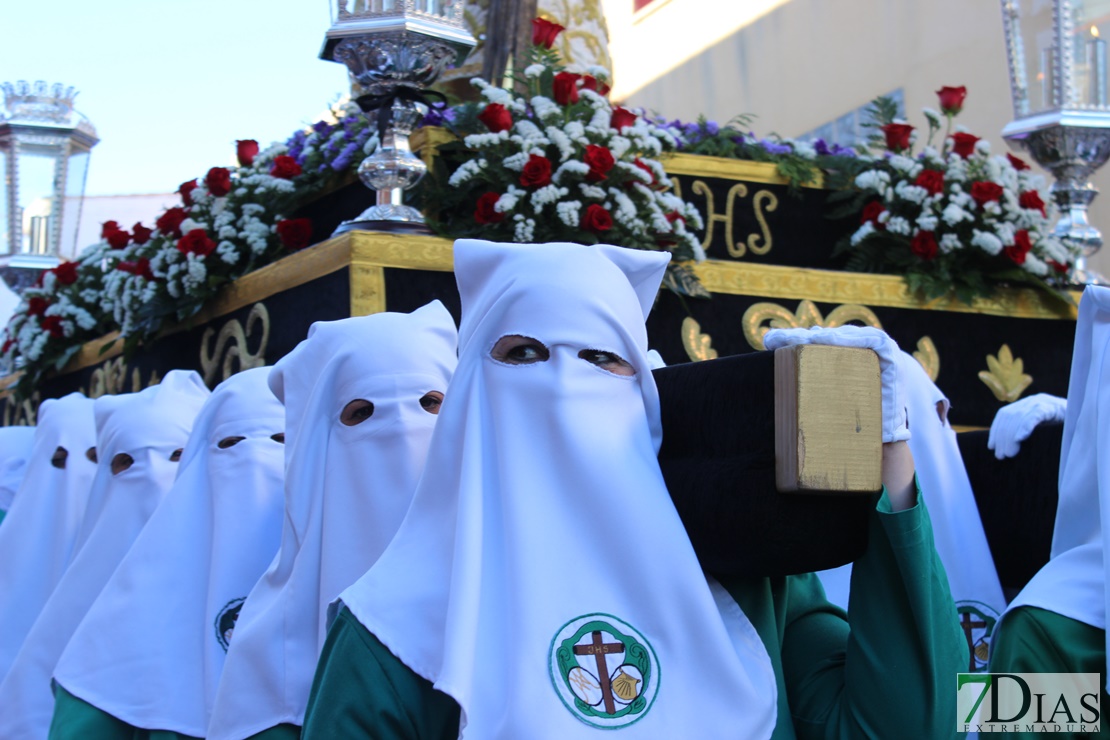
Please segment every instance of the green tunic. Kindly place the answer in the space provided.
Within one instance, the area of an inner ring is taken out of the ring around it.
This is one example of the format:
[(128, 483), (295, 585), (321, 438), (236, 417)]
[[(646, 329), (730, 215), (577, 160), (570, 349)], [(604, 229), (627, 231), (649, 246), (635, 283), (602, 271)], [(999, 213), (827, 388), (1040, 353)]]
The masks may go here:
[[(868, 551), (853, 566), (850, 631), (843, 611), (828, 603), (815, 574), (782, 578), (721, 580), (760, 634), (773, 663), (778, 686), (778, 722), (772, 738), (941, 738), (955, 736), (955, 674), (968, 666), (967, 648), (944, 572), (934, 548), (930, 520), (923, 504), (894, 514), (884, 492), (872, 518)], [(459, 709), (455, 702), (402, 664), (344, 608), (329, 631), (310, 695), (303, 733), (306, 740), (371, 737), (380, 740), (454, 740), (458, 737)]]
[[(1104, 713), (1110, 707), (1110, 697), (1105, 690), (1107, 660), (1104, 630), (1041, 608), (1024, 606), (1007, 613), (992, 637), (989, 670), (995, 673), (1098, 673), (1101, 677), (1102, 694), (1100, 707)], [(1009, 733), (999, 737), (1042, 737), (1046, 733)], [(1100, 736), (1110, 735), (1107, 724), (1104, 720)], [(1072, 737), (1066, 733), (1051, 733), (1055, 737)], [(1096, 737), (1085, 733), (1082, 737)]]
[[(137, 728), (122, 721), (71, 694), (61, 687), (55, 685), (55, 707), (49, 734), (49, 740), (201, 740), (192, 736), (164, 730), (148, 730)], [(248, 740), (297, 740), (300, 736), (300, 728), (290, 724), (282, 724), (251, 736)]]

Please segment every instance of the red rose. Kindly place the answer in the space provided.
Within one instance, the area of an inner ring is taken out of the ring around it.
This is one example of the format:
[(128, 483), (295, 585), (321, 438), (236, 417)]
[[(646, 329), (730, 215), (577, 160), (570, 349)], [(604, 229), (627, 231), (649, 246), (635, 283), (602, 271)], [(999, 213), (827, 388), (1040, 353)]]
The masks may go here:
[(0, 354), (7, 354), (9, 350), (14, 344), (14, 340), (10, 337), (5, 339), (2, 347), (0, 347)]
[(187, 217), (186, 211), (180, 207), (173, 207), (164, 212), (156, 221), (156, 228), (164, 234), (179, 237), (181, 236), (180, 225)]
[(29, 316), (37, 316), (42, 317), (50, 304), (45, 298), (35, 296), (29, 299), (26, 314)]
[(1046, 215), (1046, 205), (1041, 198), (1037, 191), (1026, 191), (1019, 194), (1019, 204), (1022, 208), (1039, 210), (1043, 217)]
[(612, 113), (610, 123), (611, 128), (621, 131), (625, 127), (634, 125), (639, 118), (634, 112), (622, 107), (615, 107)]
[(500, 198), (500, 194), (493, 192), (488, 192), (479, 197), (474, 215), (475, 221), (479, 224), (494, 224), (504, 220), (506, 214), (496, 211), (494, 207)]
[(551, 49), (554, 42), (559, 33), (565, 30), (565, 27), (557, 23), (552, 22), (542, 18), (535, 18), (532, 22), (533, 26), (532, 43), (537, 46), (541, 46), (547, 49)]
[(60, 316), (52, 315), (41, 319), (41, 328), (49, 333), (52, 338), (64, 338), (65, 334), (62, 324), (62, 320)]
[(578, 102), (579, 97), (578, 88), (578, 83), (581, 78), (580, 75), (563, 71), (555, 75), (553, 82), (553, 97), (558, 104), (565, 106)]
[(67, 261), (60, 264), (51, 270), (55, 275), (57, 282), (63, 285), (70, 285), (76, 282), (78, 277), (77, 270), (77, 266), (75, 262)]
[(118, 230), (108, 235), (107, 240), (112, 249), (123, 249), (130, 243), (131, 235), (126, 231)]
[(673, 224), (677, 221), (682, 221), (683, 224), (686, 224), (686, 220), (684, 216), (677, 211), (672, 211), (664, 215), (666, 219), (669, 223)]
[(311, 243), (312, 233), (312, 222), (309, 218), (283, 219), (276, 224), (276, 232), (283, 245), (290, 251), (297, 251), (306, 247)]
[(291, 179), (302, 174), (302, 168), (293, 157), (286, 155), (278, 155), (274, 159), (270, 172), (270, 176), (283, 179)]
[(885, 228), (885, 225), (880, 223), (878, 219), (886, 210), (881, 201), (873, 200), (866, 204), (862, 210), (860, 220), (861, 224), (871, 222), (879, 229)]
[(146, 244), (149, 240), (153, 232), (152, 230), (142, 225), (142, 222), (136, 222), (132, 229), (132, 240), (135, 244), (140, 245)]
[(250, 139), (246, 140), (236, 140), (236, 153), (238, 162), (241, 167), (248, 167), (252, 165), (254, 159), (259, 152), (259, 143), (255, 140)]
[(911, 240), (911, 251), (916, 255), (926, 261), (934, 259), (939, 251), (939, 247), (933, 231), (921, 231)]
[(176, 248), (182, 253), (186, 255), (192, 253), (204, 258), (216, 249), (216, 243), (210, 239), (204, 229), (197, 228), (190, 231), (177, 241)]
[(602, 232), (611, 229), (612, 225), (612, 218), (609, 212), (603, 206), (596, 204), (591, 204), (587, 208), (582, 218), (582, 225), (585, 229), (596, 232)]
[(208, 172), (205, 179), (205, 184), (209, 192), (216, 197), (222, 197), (227, 195), (231, 189), (230, 171), (226, 168), (220, 167), (213, 167)]
[(143, 277), (149, 280), (154, 280), (155, 278), (152, 272), (148, 258), (143, 257), (135, 261), (121, 261), (117, 264), (115, 269), (134, 275)]
[(1023, 160), (1007, 152), (1006, 157), (1010, 164), (1018, 171), (1025, 171), (1030, 169), (1030, 166)]
[(609, 85), (599, 80), (591, 75), (582, 75), (582, 88), (596, 92), (603, 96), (607, 96), (611, 89)]
[(936, 195), (944, 191), (944, 173), (936, 170), (924, 169), (914, 181), (915, 185), (923, 188), (931, 195)]
[(960, 112), (967, 94), (966, 86), (954, 87), (943, 86), (940, 90), (936, 91), (939, 99), (939, 103), (942, 113), (948, 116), (954, 116)]
[(502, 104), (488, 104), (478, 117), (481, 122), (493, 133), (497, 133), (511, 129), (513, 124), (511, 113)]
[(656, 173), (645, 163), (638, 157), (633, 161), (633, 165), (647, 173), (651, 181), (647, 183), (648, 187), (656, 186)]
[(1056, 272), (1062, 274), (1066, 274), (1069, 270), (1068, 265), (1057, 261), (1052, 259), (1047, 260), (1047, 262)]
[(102, 225), (101, 238), (105, 239), (112, 233), (120, 230), (118, 222), (114, 220), (110, 220), (103, 223)]
[(183, 203), (185, 207), (191, 207), (194, 203), (191, 196), (192, 191), (198, 186), (198, 184), (195, 179), (181, 184), (177, 192), (180, 194)]
[(532, 154), (523, 169), (519, 178), (520, 184), (524, 187), (540, 187), (545, 186), (551, 183), (551, 176), (552, 166), (550, 160), (543, 156)]
[(977, 204), (981, 207), (990, 202), (997, 202), (1001, 197), (1004, 189), (996, 183), (988, 181), (977, 181), (972, 183), (970, 190), (970, 194)]
[(1004, 247), (1003, 252), (1008, 257), (1017, 265), (1021, 265), (1025, 262), (1026, 256), (1032, 249), (1032, 244), (1027, 230), (1019, 230), (1015, 232), (1013, 245)]
[(889, 123), (881, 127), (884, 134), (887, 148), (892, 151), (897, 152), (909, 149), (911, 134), (914, 129), (911, 125), (900, 123)]
[(587, 179), (591, 181), (600, 181), (606, 179), (608, 173), (615, 166), (615, 161), (609, 149), (605, 147), (591, 144), (587, 146), (582, 160), (591, 168), (587, 175)]
[(973, 153), (976, 144), (981, 138), (964, 132), (957, 132), (952, 135), (953, 141), (953, 147), (952, 151), (956, 154), (965, 159)]

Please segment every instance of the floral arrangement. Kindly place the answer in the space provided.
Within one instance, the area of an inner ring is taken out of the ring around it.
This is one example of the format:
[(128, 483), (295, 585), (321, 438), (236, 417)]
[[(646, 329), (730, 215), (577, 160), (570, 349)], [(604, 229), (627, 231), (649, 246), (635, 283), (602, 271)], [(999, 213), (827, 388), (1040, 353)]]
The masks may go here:
[(520, 94), (473, 79), (483, 101), (458, 107), (443, 121), (462, 141), (440, 147), (437, 169), (423, 189), (430, 224), (442, 235), (454, 237), (477, 236), (494, 240), (522, 242), (564, 241), (590, 244), (604, 241), (628, 247), (672, 252), (676, 259), (668, 273), (667, 286), (682, 294), (707, 295), (688, 265), (705, 257), (691, 229), (703, 227), (697, 209), (670, 192), (671, 183), (657, 157), (677, 149), (680, 142), (672, 131), (631, 110), (613, 106), (608, 99), (608, 72), (597, 66), (577, 73), (565, 67), (551, 45), (564, 27), (537, 18), (527, 66), (515, 81)]
[[(1047, 202), (1042, 194), (1043, 178), (1033, 173), (1027, 163), (1013, 155), (991, 156), (989, 143), (958, 126), (953, 131), (953, 120), (961, 110), (966, 96), (965, 87), (944, 87), (938, 92), (941, 111), (924, 110), (928, 131), (924, 146), (915, 154), (916, 128), (895, 118), (896, 108), (892, 100), (880, 98), (871, 105), (876, 129), (872, 144), (873, 156), (860, 159), (852, 173), (849, 189), (843, 193), (840, 214), (859, 213), (860, 227), (838, 245), (837, 251), (848, 255), (846, 266), (849, 270), (903, 274), (909, 287), (929, 300), (951, 293), (968, 304), (977, 296), (989, 296), (1001, 284), (1024, 284), (1044, 289), (1069, 301), (1062, 288), (1078, 254), (1053, 236)], [(933, 144), (943, 125), (944, 133), (937, 145)]]
[(679, 119), (662, 124), (673, 132), (680, 143), (678, 149), (684, 153), (744, 160), (774, 164), (779, 175), (787, 179), (790, 187), (795, 193), (801, 186), (817, 182), (824, 171), (841, 169), (844, 165), (840, 158), (855, 159), (859, 153), (853, 148), (828, 143), (821, 138), (811, 142), (784, 138), (774, 135), (760, 138), (750, 130), (751, 116), (740, 115), (724, 125), (701, 118), (695, 123), (683, 123)]

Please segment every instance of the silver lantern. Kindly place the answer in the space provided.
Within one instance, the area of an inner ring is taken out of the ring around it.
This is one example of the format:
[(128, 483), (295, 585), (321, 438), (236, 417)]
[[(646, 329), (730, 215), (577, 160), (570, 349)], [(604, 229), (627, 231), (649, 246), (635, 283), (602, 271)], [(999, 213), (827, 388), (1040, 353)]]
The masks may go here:
[(356, 229), (419, 232), (428, 230), (419, 211), (402, 203), (403, 191), (417, 183), (427, 170), (424, 162), (411, 151), (408, 137), (427, 111), (424, 92), (450, 63), (460, 63), (477, 43), (463, 24), (464, 0), (335, 0), (333, 22), (326, 35), (320, 58), (345, 64), (352, 78), (365, 93), (357, 101), (365, 114), (378, 122), (379, 146), (357, 169), (361, 181), (376, 192), (376, 203), (353, 220), (342, 223), (335, 233)]
[(1087, 259), (1102, 247), (1102, 235), (1089, 221), (1087, 208), (1099, 191), (1090, 183), (1090, 176), (1110, 158), (1110, 107), (1107, 92), (1108, 79), (1107, 40), (1110, 36), (1110, 5), (1096, 0), (1001, 0), (1015, 120), (1003, 129), (1002, 135), (1012, 145), (1025, 149), (1034, 160), (1051, 172), (1055, 180), (1050, 190), (1062, 215), (1054, 230), (1057, 236), (1082, 250), (1072, 279), (1081, 283), (1102, 283), (1106, 280), (1087, 267)]
[(60, 253), (75, 253), (78, 227), (91, 147), (99, 141), (89, 120), (73, 109), (75, 89), (57, 84), (50, 86), (41, 81), (31, 84), (21, 81), (16, 83), (5, 82), (0, 87), (4, 91), (5, 108), (0, 117), (0, 167), (4, 175), (0, 182), (0, 226), (3, 236), (0, 246), (0, 268), (10, 282), (26, 283), (37, 271), (58, 265)]

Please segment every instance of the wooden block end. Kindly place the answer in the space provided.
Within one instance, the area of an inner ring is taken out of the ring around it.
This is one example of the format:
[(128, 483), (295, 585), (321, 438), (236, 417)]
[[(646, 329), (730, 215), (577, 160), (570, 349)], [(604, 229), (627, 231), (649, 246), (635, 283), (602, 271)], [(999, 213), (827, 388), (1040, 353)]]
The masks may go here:
[(781, 492), (873, 493), (881, 488), (881, 386), (878, 356), (872, 350), (819, 345), (798, 345), (775, 350), (776, 484)]

